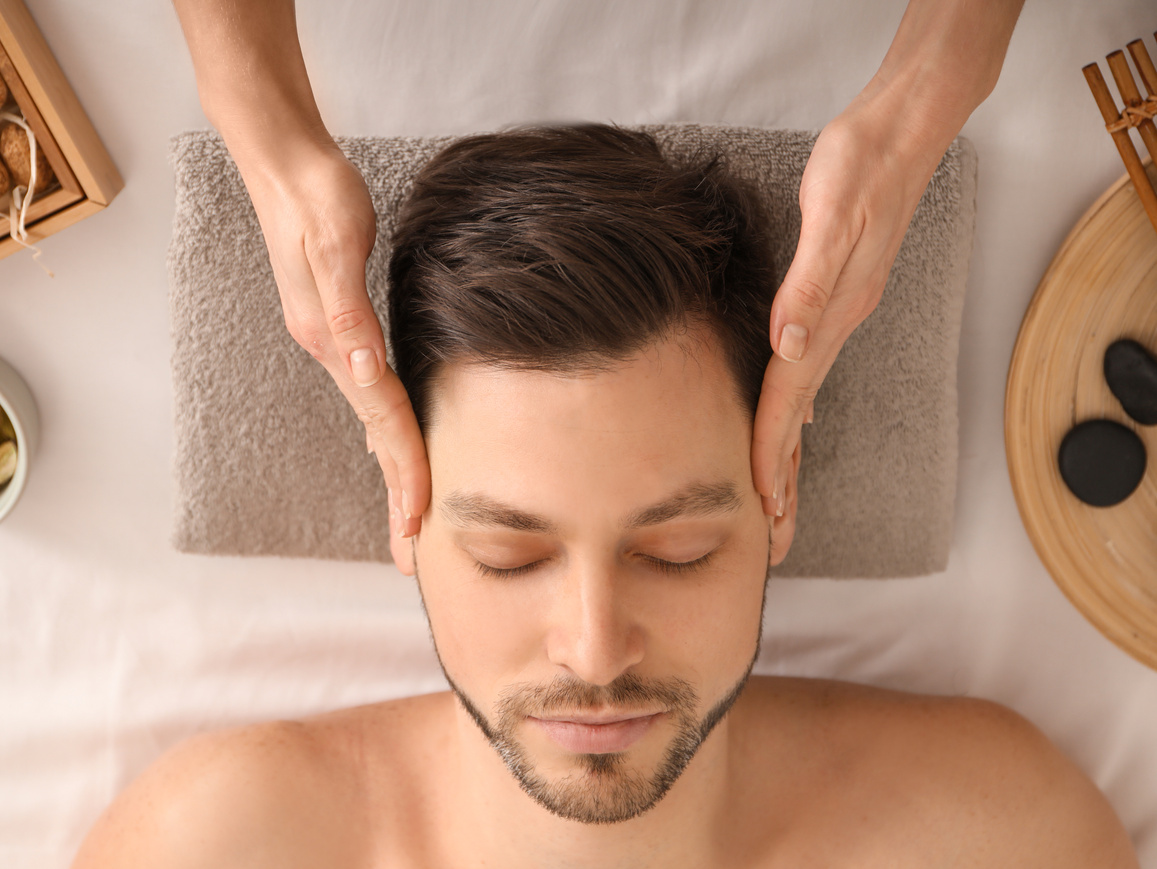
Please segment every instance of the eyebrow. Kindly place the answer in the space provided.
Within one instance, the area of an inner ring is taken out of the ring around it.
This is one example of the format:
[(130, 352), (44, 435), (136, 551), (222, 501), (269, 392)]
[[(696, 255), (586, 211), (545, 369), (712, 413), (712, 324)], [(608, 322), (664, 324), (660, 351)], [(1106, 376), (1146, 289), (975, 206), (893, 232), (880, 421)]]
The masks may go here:
[[(740, 508), (742, 501), (734, 484), (728, 481), (712, 483), (692, 483), (665, 500), (631, 514), (623, 524), (626, 529), (635, 530), (664, 523), (675, 519), (724, 515), (734, 512)], [(452, 524), (464, 527), (473, 526), (496, 527), (538, 534), (558, 534), (558, 526), (544, 517), (520, 510), (491, 497), (479, 493), (455, 492), (443, 499), (439, 509), (445, 519)]]

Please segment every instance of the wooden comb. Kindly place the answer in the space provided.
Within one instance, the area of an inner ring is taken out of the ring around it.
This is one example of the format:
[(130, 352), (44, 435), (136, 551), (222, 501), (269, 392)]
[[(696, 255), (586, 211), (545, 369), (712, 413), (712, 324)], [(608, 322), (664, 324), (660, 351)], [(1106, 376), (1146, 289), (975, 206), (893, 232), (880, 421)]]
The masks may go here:
[(1126, 45), (1148, 96), (1142, 97), (1123, 51), (1116, 50), (1105, 57), (1125, 106), (1119, 111), (1096, 62), (1086, 65), (1082, 70), (1128, 173), (1153, 227), (1157, 232), (1157, 194), (1130, 136), (1130, 129), (1137, 129), (1153, 163), (1157, 166), (1157, 128), (1153, 120), (1157, 113), (1157, 70), (1142, 40), (1138, 38)]

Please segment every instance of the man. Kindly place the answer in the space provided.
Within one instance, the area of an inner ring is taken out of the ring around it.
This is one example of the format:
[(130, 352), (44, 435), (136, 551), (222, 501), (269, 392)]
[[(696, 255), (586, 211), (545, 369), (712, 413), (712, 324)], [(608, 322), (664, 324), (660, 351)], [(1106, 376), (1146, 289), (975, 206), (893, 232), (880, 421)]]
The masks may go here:
[(919, 696), (826, 681), (749, 676), (758, 651), (767, 567), (784, 558), (794, 533), (799, 452), (783, 468), (785, 498), (767, 515), (751, 475), (752, 422), (768, 352), (763, 330), (774, 284), (758, 201), (716, 162), (673, 166), (646, 136), (595, 126), (478, 136), (452, 145), (423, 170), (399, 222), (391, 270), (391, 327), (397, 367), (424, 433), (432, 472), (432, 504), (413, 538), (395, 520), (390, 543), (400, 569), (418, 578), (435, 645), (452, 691), (203, 736), (178, 747), (125, 792), (89, 835), (75, 867), (408, 867), (1137, 866), (1127, 835), (1099, 791), (1029, 723), (995, 704), (969, 699)]

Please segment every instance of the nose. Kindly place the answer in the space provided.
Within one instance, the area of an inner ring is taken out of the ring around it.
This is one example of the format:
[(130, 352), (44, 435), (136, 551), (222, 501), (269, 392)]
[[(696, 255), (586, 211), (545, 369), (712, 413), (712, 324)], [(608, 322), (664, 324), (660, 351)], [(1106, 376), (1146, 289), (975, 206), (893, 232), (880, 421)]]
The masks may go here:
[(547, 640), (547, 653), (551, 663), (569, 670), (574, 676), (591, 685), (606, 686), (644, 658), (644, 631), (623, 587), (623, 582), (611, 565), (577, 567), (560, 581)]

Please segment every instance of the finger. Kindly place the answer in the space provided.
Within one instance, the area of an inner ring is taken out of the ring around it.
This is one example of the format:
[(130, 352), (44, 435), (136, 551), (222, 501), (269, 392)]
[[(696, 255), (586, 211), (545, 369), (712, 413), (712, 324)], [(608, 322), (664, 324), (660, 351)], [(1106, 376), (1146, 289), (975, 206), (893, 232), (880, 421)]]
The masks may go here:
[(387, 489), (396, 493), (400, 502), (402, 486), (401, 477), (396, 463), (391, 455), (384, 445), (379, 447), (374, 442), (367, 428), (367, 442), (372, 445), (370, 452), (373, 453), (382, 473)]
[[(421, 528), (421, 515), (428, 509), (430, 495), (430, 471), (421, 432), (407, 394), (396, 374), (386, 364), (382, 374), (372, 386), (363, 387), (354, 382), (351, 371), (334, 344), (332, 333), (328, 330), (318, 294), (291, 281), (279, 263), (275, 262), (274, 269), (286, 316), (286, 322), (293, 337), (323, 365), (363, 423), (367, 433), (367, 448), (374, 452), (388, 487), (398, 493), (399, 506), (410, 513), (403, 530), (404, 536), (411, 536)], [(308, 279), (301, 274), (294, 274), (299, 283)]]
[(802, 458), (802, 437), (795, 445), (785, 464), (785, 475), (790, 474), (795, 476), (798, 483), (798, 475)]
[(405, 518), (398, 503), (400, 497), (395, 497), (396, 489), (388, 488), (387, 493), (390, 531), (391, 535), (395, 535), (405, 538)]
[(336, 349), (353, 383), (362, 388), (372, 387), (383, 376), (387, 367), (385, 343), (379, 321), (368, 296), (365, 278), (366, 261), (373, 245), (373, 237), (358, 239), (359, 230), (355, 227), (347, 237), (330, 236), (306, 241), (306, 252), (326, 323)]
[(395, 492), (397, 506), (406, 518), (404, 536), (411, 536), (420, 529), (422, 516), (428, 507), (430, 498), (430, 471), (423, 438), (407, 393), (394, 372), (388, 366), (383, 376), (373, 387), (364, 388), (353, 385), (340, 369), (331, 373), (353, 407), (364, 426), (388, 488)]
[(784, 482), (778, 472), (781, 465), (788, 460), (801, 439), (803, 425), (814, 420), (814, 400), (846, 338), (844, 329), (834, 322), (822, 324), (817, 333), (812, 352), (807, 359), (799, 363), (788, 363), (775, 355), (769, 360), (757, 404), (752, 436), (752, 472), (756, 488), (762, 494), (773, 498)]
[[(404, 518), (403, 537), (411, 537), (420, 530), (423, 516), (430, 503), (431, 474), (422, 434), (408, 397), (401, 383), (392, 370), (387, 367), (385, 375), (373, 389), (383, 391), (381, 400), (375, 395), (363, 413), (368, 420), (372, 438), (376, 444), (384, 441), (386, 445), (385, 454), (378, 459), (386, 479), (396, 478), (399, 495), (399, 507)], [(376, 408), (383, 408), (377, 417), (372, 416)]]
[(786, 480), (790, 478), (794, 481), (790, 496), (787, 491), (786, 484), (781, 497), (781, 507), (786, 513), (794, 505), (798, 509), (799, 493), (799, 472), (802, 455), (802, 439), (796, 445), (781, 472), (781, 476)]
[[(802, 436), (780, 464), (776, 476), (776, 480), (772, 495), (761, 495), (761, 504), (764, 514), (769, 517), (780, 517), (786, 513), (793, 500), (798, 501), (798, 476), (802, 451)], [(788, 483), (794, 479), (795, 485), (790, 495), (788, 489)]]
[[(800, 439), (802, 426), (816, 394), (830, 365), (816, 347), (807, 360), (800, 363), (789, 363), (776, 356), (772, 357), (765, 372), (757, 405), (752, 437), (752, 472), (756, 488), (763, 495), (774, 499), (782, 485), (778, 471)], [(822, 330), (818, 336), (819, 343), (826, 343), (826, 336)]]
[(780, 464), (776, 475), (777, 481), (773, 495), (761, 495), (761, 504), (764, 514), (769, 517), (780, 517), (784, 515), (789, 505), (788, 483), (793, 473), (798, 474), (798, 461), (802, 447), (802, 441), (795, 446), (787, 459)]
[[(816, 315), (815, 321), (809, 320), (806, 358), (790, 362), (785, 355), (775, 353), (769, 361), (757, 407), (753, 439), (752, 467), (757, 490), (774, 498), (779, 485), (778, 470), (799, 441), (802, 425), (810, 419), (815, 397), (844, 343), (861, 319), (861, 314), (842, 303), (831, 302), (824, 311), (814, 306), (808, 310)], [(855, 269), (849, 269), (845, 261), (835, 280), (845, 282), (856, 278)], [(787, 279), (777, 294), (776, 305), (781, 302), (781, 294), (792, 289)], [(806, 248), (797, 254), (797, 260), (808, 255)], [(825, 305), (832, 295), (826, 294)], [(777, 313), (773, 305), (773, 319)]]
[(773, 300), (770, 323), (770, 336), (772, 347), (777, 356), (789, 362), (800, 362), (806, 354), (853, 248), (855, 240), (838, 212), (820, 211), (821, 217), (811, 218), (805, 213), (798, 246), (790, 267)]
[(430, 499), (430, 471), (423, 438), (409, 398), (400, 380), (388, 366), (379, 381), (372, 387), (359, 387), (352, 383), (341, 368), (335, 366), (331, 373), (362, 421), (388, 487), (396, 493), (397, 505), (405, 517), (404, 536), (412, 536), (420, 529), (422, 516), (428, 508)]

